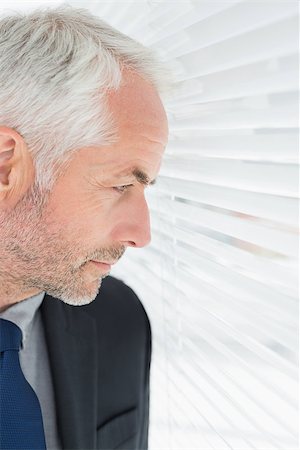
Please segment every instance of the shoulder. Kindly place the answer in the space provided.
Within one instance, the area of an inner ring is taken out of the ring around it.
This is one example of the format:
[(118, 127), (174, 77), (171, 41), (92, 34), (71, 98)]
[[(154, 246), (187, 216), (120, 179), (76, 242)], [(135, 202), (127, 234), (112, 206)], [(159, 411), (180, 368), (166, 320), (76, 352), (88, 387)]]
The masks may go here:
[(145, 316), (146, 313), (141, 301), (133, 290), (121, 280), (112, 276), (107, 276), (102, 282), (102, 284), (98, 294), (94, 301), (87, 305), (82, 307), (87, 312), (93, 314), (99, 311), (116, 312), (114, 313), (120, 312), (120, 314), (134, 314), (138, 316)]
[(138, 350), (145, 347), (151, 350), (151, 328), (148, 316), (141, 301), (133, 290), (121, 280), (111, 276), (107, 276), (102, 282), (98, 295), (90, 304), (81, 306), (73, 306), (66, 304), (62, 301), (52, 297), (46, 293), (42, 306), (42, 315), (45, 326), (50, 326), (53, 333), (53, 327), (66, 327), (78, 333), (85, 333), (85, 327), (89, 326), (96, 329), (98, 341), (103, 343), (110, 342)]
[(145, 334), (149, 336), (151, 333), (149, 318), (141, 301), (134, 291), (126, 284), (121, 280), (112, 276), (108, 276), (103, 281), (98, 294), (94, 301), (87, 305), (80, 307), (97, 321), (98, 325), (105, 328), (112, 327), (121, 331), (129, 330)]

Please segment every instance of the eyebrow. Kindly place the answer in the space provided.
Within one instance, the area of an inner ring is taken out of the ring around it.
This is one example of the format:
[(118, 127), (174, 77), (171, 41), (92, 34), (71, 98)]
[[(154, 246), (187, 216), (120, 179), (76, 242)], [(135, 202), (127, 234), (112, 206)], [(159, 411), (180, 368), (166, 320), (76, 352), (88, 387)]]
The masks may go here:
[(156, 183), (157, 179), (150, 181), (150, 179), (146, 173), (141, 169), (135, 167), (131, 169), (124, 174), (125, 173), (121, 173), (118, 175), (127, 176), (133, 176), (138, 182), (139, 183), (146, 186), (150, 185), (154, 185)]

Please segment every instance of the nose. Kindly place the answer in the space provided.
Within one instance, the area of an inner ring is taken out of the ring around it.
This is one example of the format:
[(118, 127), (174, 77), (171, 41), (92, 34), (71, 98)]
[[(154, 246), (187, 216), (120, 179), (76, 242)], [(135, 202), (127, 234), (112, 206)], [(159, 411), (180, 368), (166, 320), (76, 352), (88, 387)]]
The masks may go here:
[(150, 219), (149, 211), (147, 203), (143, 193), (127, 204), (124, 210), (120, 212), (120, 217), (113, 231), (113, 239), (116, 240), (126, 247), (130, 246), (131, 247), (141, 248), (147, 245), (151, 242)]

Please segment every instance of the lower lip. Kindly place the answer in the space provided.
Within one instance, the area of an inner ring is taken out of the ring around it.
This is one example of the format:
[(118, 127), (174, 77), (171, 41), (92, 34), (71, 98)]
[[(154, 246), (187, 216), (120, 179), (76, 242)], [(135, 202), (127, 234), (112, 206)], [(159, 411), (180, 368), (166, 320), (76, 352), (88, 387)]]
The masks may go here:
[(111, 265), (110, 264), (102, 263), (94, 261), (90, 261), (99, 268), (102, 269), (106, 270), (110, 270), (111, 269)]

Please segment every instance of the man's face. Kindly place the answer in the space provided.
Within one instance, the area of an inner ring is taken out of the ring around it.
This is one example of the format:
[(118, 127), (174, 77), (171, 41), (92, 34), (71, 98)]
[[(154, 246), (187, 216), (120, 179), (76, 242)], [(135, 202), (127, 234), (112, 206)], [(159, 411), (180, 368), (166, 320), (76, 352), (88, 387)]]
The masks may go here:
[(102, 279), (108, 274), (109, 268), (95, 264), (91, 261), (115, 262), (122, 256), (127, 246), (142, 247), (150, 243), (150, 228), (148, 208), (144, 196), (145, 186), (139, 183), (131, 172), (134, 168), (142, 170), (151, 181), (157, 177), (164, 149), (167, 142), (168, 129), (166, 115), (161, 102), (154, 88), (137, 75), (130, 75), (125, 72), (125, 85), (108, 97), (110, 107), (118, 126), (118, 142), (109, 146), (83, 148), (76, 152), (64, 174), (58, 179), (46, 205), (40, 215), (25, 216), (23, 221), (13, 225), (20, 231), (8, 232), (11, 227), (6, 227), (5, 248), (11, 259), (7, 271), (1, 266), (0, 276), (19, 286), (25, 293), (36, 287), (36, 292), (44, 291), (70, 304), (79, 305), (90, 303), (96, 296), (100, 288)]

